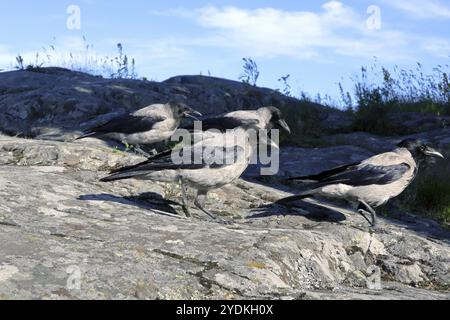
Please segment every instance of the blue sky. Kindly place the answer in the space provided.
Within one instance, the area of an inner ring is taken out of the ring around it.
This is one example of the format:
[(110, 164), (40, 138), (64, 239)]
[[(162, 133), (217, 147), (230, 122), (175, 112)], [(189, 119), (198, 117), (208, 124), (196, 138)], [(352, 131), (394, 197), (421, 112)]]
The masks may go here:
[[(298, 94), (302, 89), (313, 95), (316, 93), (338, 95), (337, 82), (342, 81), (349, 86), (349, 77), (359, 72), (361, 65), (372, 65), (375, 55), (380, 65), (410, 68), (419, 60), (430, 71), (438, 64), (445, 65), (450, 63), (450, 0), (404, 0), (278, 1), (257, 0), (247, 1), (177, 1), (173, 0), (153, 1), (130, 0), (126, 2), (111, 0), (38, 1), (0, 1), (0, 69), (10, 69), (14, 64), (14, 58), (19, 52), (29, 63), (38, 51), (43, 58), (45, 46), (56, 45), (59, 55), (66, 55), (71, 52), (82, 57), (82, 37), (86, 36), (88, 43), (94, 44), (93, 52), (99, 56), (112, 55), (116, 52), (115, 45), (119, 42), (123, 43), (126, 53), (135, 58), (139, 75), (158, 81), (180, 74), (205, 74), (237, 80), (242, 71), (242, 57), (253, 57), (258, 64), (261, 74), (258, 84), (273, 88), (281, 87), (276, 80), (287, 74), (291, 75), (292, 94)], [(73, 30), (67, 29), (67, 9), (71, 4), (80, 7), (80, 29)]]

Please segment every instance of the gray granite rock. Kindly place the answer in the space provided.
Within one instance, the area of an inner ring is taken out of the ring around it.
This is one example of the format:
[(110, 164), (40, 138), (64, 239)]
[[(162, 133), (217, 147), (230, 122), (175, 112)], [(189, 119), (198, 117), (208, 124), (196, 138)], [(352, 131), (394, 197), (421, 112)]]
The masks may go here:
[(418, 112), (392, 112), (389, 117), (392, 124), (404, 129), (411, 133), (417, 133), (429, 131), (434, 130), (440, 128), (448, 128), (450, 124), (450, 117), (446, 116), (440, 116)]
[(440, 128), (442, 129), (437, 129), (409, 135), (394, 137), (379, 136), (364, 132), (357, 132), (342, 134), (336, 134), (324, 137), (323, 140), (326, 144), (340, 146), (346, 145), (351, 146), (356, 146), (370, 151), (374, 153), (379, 153), (388, 151), (394, 149), (398, 143), (407, 138), (420, 139), (439, 148), (447, 148), (450, 144), (450, 128)]
[[(371, 233), (364, 221), (346, 208), (311, 200), (303, 209), (289, 210), (270, 205), (273, 201), (291, 193), (289, 187), (276, 184), (267, 186), (255, 181), (241, 181), (210, 193), (207, 205), (217, 215), (234, 222), (230, 225), (220, 225), (193, 208), (193, 219), (184, 218), (180, 206), (180, 190), (177, 186), (130, 180), (106, 184), (98, 181), (108, 168), (141, 160), (133, 155), (113, 152), (92, 142), (80, 143), (47, 142), (3, 137), (0, 141), (0, 276), (0, 299), (211, 299), (215, 298), (316, 299), (449, 299), (450, 234), (433, 221), (405, 214), (380, 219), (380, 230)], [(288, 149), (285, 156), (303, 155), (311, 160), (313, 155)], [(339, 154), (339, 149), (313, 151), (318, 155)], [(352, 157), (362, 157), (368, 152), (355, 147)], [(349, 154), (345, 148), (341, 154)]]
[[(0, 299), (238, 299), (450, 299), (450, 233), (434, 221), (402, 212), (393, 212), (387, 217), (380, 217), (380, 229), (371, 231), (364, 220), (346, 207), (317, 200), (305, 201), (300, 209), (287, 209), (272, 205), (274, 201), (298, 191), (298, 186), (283, 184), (283, 177), (312, 174), (340, 165), (361, 160), (375, 153), (392, 148), (401, 138), (384, 138), (361, 133), (333, 135), (323, 139), (328, 148), (285, 148), (281, 150), (279, 176), (259, 177), (258, 167), (253, 165), (235, 184), (210, 192), (207, 205), (214, 213), (233, 224), (223, 225), (211, 220), (192, 207), (194, 217), (187, 220), (182, 213), (180, 188), (174, 185), (129, 180), (111, 183), (98, 182), (111, 169), (139, 162), (142, 158), (130, 152), (121, 151), (121, 147), (92, 139), (73, 142), (73, 137), (83, 128), (103, 122), (120, 113), (132, 111), (152, 103), (176, 99), (183, 100), (207, 115), (239, 109), (253, 109), (270, 104), (285, 108), (299, 108), (298, 101), (269, 89), (252, 87), (235, 81), (199, 76), (179, 76), (160, 83), (134, 80), (110, 80), (57, 68), (44, 68), (35, 72), (21, 71), (0, 73), (0, 132), (34, 139), (0, 136)], [(332, 132), (350, 126), (348, 114), (309, 103), (308, 108)], [(444, 127), (414, 135), (446, 148), (450, 141), (449, 129)], [(300, 128), (310, 128), (305, 120), (295, 117), (291, 119)], [(419, 125), (434, 129), (435, 119), (428, 119)], [(409, 117), (413, 126), (418, 117)]]

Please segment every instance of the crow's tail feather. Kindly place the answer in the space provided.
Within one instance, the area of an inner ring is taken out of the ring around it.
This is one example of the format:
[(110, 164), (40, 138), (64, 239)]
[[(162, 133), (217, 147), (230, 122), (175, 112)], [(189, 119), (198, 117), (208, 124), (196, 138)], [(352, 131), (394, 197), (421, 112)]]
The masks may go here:
[(315, 181), (319, 182), (334, 175), (344, 172), (348, 169), (358, 165), (361, 163), (359, 162), (358, 162), (330, 169), (317, 174), (307, 176), (295, 177), (287, 179), (286, 181)]
[(286, 205), (289, 203), (299, 200), (307, 199), (308, 198), (313, 197), (313, 194), (309, 193), (304, 193), (306, 194), (303, 194), (287, 197), (279, 200), (275, 202), (275, 204), (282, 205)]
[(321, 178), (320, 177), (319, 175), (311, 175), (309, 176), (294, 177), (286, 179), (284, 180), (286, 181), (317, 181)]
[(83, 132), (83, 134), (75, 139), (75, 140), (79, 140), (90, 137), (93, 137), (97, 135), (97, 132), (87, 131), (89, 132)]
[(122, 172), (131, 170), (137, 167), (137, 166), (141, 166), (146, 163), (150, 164), (151, 163), (154, 161), (159, 160), (163, 158), (171, 155), (172, 149), (169, 149), (162, 152), (158, 153), (154, 155), (150, 155), (145, 163), (140, 163), (136, 165), (132, 165), (120, 168), (110, 171), (110, 174), (117, 174)]
[(143, 174), (142, 170), (141, 172), (135, 171), (129, 171), (131, 172), (116, 173), (106, 177), (105, 177), (99, 180), (102, 182), (109, 182), (127, 179), (142, 175)]

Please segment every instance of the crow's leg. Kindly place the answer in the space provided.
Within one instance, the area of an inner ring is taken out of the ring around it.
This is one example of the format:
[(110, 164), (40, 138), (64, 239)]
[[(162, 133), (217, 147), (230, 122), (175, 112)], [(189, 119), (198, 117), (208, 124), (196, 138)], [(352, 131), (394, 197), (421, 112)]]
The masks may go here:
[(179, 177), (179, 182), (181, 190), (183, 206), (183, 210), (186, 216), (187, 217), (191, 217), (191, 216), (188, 203), (187, 194), (187, 190), (182, 177)]
[(140, 145), (134, 145), (134, 149), (136, 153), (147, 158), (151, 157), (151, 154), (148, 153), (143, 150)]
[[(371, 225), (373, 227), (375, 227), (377, 223), (376, 211), (369, 205), (364, 201), (363, 200), (359, 200), (358, 213), (362, 215)], [(367, 218), (366, 214), (370, 215), (371, 217), (371, 221)]]
[(370, 215), (372, 214), (364, 209), (360, 208), (357, 212), (372, 226), (371, 218), (370, 220), (368, 217)]
[(199, 209), (209, 217), (218, 222), (222, 224), (229, 224), (231, 223), (218, 217), (209, 212), (204, 208), (206, 200), (207, 194), (207, 192), (203, 191), (198, 191), (197, 196), (194, 203)]
[(196, 198), (194, 202), (194, 203), (200, 210), (211, 218), (213, 219), (217, 219), (217, 217), (212, 214), (205, 209), (204, 208), (206, 200), (207, 194), (207, 193), (202, 191), (198, 191)]

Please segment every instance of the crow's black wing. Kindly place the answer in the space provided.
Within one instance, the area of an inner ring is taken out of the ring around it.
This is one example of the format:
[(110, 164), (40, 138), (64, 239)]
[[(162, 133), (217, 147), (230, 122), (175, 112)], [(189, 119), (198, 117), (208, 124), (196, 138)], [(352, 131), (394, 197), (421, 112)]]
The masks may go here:
[(315, 186), (316, 187), (327, 185), (340, 183), (355, 186), (380, 185), (385, 185), (396, 181), (402, 177), (411, 167), (406, 162), (401, 164), (384, 166), (376, 165), (371, 165), (369, 164), (353, 166), (349, 166), (344, 170), (332, 175), (330, 175), (320, 180)]
[(185, 148), (175, 151), (177, 156), (172, 156), (172, 153), (159, 157), (157, 160), (151, 159), (136, 165), (126, 167), (113, 171), (111, 176), (102, 179), (102, 181), (110, 181), (119, 180), (146, 174), (152, 172), (164, 170), (178, 170), (210, 168), (220, 168), (234, 163), (240, 159), (245, 155), (245, 150), (239, 146), (233, 146), (231, 147), (209, 147)]
[[(202, 126), (202, 131), (205, 131), (213, 129), (219, 130), (220, 132), (224, 132), (227, 130), (231, 130), (241, 126), (250, 125), (255, 125), (259, 122), (255, 119), (241, 119), (233, 117), (217, 117), (215, 118), (207, 118), (201, 120)], [(182, 128), (189, 130), (194, 130), (194, 124), (190, 124)]]
[(115, 132), (127, 134), (131, 134), (135, 133), (148, 131), (152, 129), (156, 123), (160, 122), (165, 120), (166, 118), (162, 116), (145, 117), (141, 117), (132, 115), (124, 115), (113, 119), (106, 123), (96, 127), (89, 129), (84, 132), (84, 135), (97, 134), (103, 134)]
[(287, 181), (300, 181), (305, 180), (320, 181), (327, 178), (346, 171), (347, 170), (357, 166), (361, 163), (359, 162), (360, 163), (355, 163), (347, 165), (337, 167), (329, 170), (323, 171), (320, 173), (313, 175), (297, 177), (287, 179)]
[(171, 155), (173, 150), (169, 149), (166, 150), (161, 152), (156, 154), (157, 155), (151, 155), (146, 161), (133, 165), (127, 166), (110, 171), (110, 174), (123, 173), (121, 172), (131, 171), (135, 169), (138, 170), (143, 167), (147, 164), (153, 164), (161, 162), (163, 163), (167, 163), (171, 161)]

